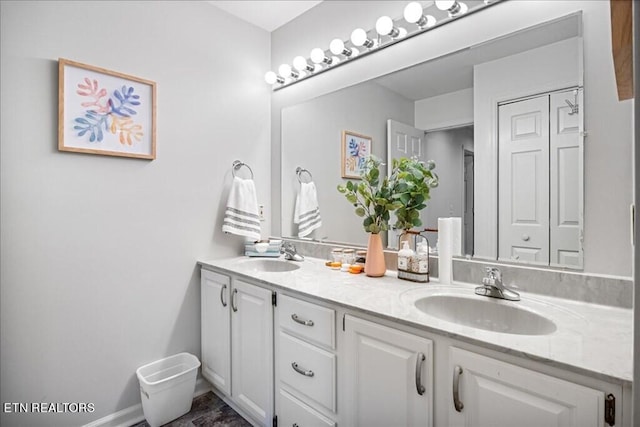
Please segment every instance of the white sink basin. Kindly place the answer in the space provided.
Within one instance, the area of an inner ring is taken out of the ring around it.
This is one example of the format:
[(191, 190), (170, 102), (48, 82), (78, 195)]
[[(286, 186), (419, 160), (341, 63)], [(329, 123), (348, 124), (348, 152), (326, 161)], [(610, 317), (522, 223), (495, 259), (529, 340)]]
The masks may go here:
[(300, 268), (300, 266), (292, 262), (284, 260), (276, 259), (249, 259), (245, 261), (244, 260), (243, 265), (250, 266), (250, 268), (256, 271), (267, 272), (288, 272), (296, 270)]
[(446, 321), (474, 328), (495, 332), (523, 335), (549, 335), (557, 330), (556, 324), (551, 320), (537, 313), (518, 306), (518, 302), (512, 302), (474, 295), (461, 295), (453, 294), (438, 294), (421, 298), (415, 301), (416, 308), (426, 314)]

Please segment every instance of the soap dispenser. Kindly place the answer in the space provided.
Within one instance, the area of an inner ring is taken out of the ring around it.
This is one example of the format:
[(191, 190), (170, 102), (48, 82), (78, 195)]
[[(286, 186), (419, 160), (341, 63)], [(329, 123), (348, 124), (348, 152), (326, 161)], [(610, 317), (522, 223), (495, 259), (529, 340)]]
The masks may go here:
[[(411, 270), (410, 264), (411, 260), (415, 257), (415, 253), (409, 246), (409, 242), (405, 240), (406, 241), (402, 241), (402, 249), (398, 252), (397, 265), (398, 272), (403, 271), (407, 272)], [(398, 277), (400, 277), (400, 273), (399, 273)]]

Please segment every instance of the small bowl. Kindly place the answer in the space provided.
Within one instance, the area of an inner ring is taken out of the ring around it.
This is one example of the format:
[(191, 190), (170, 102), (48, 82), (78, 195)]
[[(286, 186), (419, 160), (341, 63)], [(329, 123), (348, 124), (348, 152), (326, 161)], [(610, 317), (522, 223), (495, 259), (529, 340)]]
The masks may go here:
[(255, 244), (255, 248), (258, 253), (265, 253), (269, 247), (269, 243), (264, 242), (260, 242)]

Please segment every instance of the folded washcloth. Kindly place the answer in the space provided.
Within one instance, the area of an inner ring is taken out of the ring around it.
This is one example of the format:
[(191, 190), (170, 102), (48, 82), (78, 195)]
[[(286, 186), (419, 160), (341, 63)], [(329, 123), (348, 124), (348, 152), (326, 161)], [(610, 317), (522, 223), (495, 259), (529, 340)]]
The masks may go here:
[(317, 198), (317, 194), (315, 185), (312, 181), (308, 183), (301, 183), (300, 190), (296, 199), (294, 217), (294, 223), (298, 225), (298, 231), (299, 237), (304, 237), (308, 235), (314, 230), (322, 226), (322, 225)]
[(242, 179), (238, 177), (234, 177), (228, 199), (227, 205), (224, 216), (222, 229), (224, 232), (244, 236), (254, 240), (260, 240), (261, 234), (259, 212), (255, 186), (253, 180), (249, 179)]

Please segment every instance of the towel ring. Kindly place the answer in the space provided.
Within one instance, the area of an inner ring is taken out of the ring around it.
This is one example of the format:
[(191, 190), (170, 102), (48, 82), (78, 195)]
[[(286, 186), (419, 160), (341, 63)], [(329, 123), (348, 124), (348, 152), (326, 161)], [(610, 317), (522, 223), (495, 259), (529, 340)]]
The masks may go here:
[(312, 182), (313, 178), (311, 173), (306, 169), (299, 167), (297, 167), (296, 170), (297, 177), (299, 182), (302, 183), (302, 180), (301, 175), (304, 173), (308, 174), (309, 178), (309, 181), (307, 182)]
[(248, 168), (251, 174), (251, 179), (253, 179), (254, 175), (252, 169), (245, 163), (238, 160), (235, 160), (232, 165), (232, 173), (233, 177), (237, 177), (236, 176), (235, 172), (244, 166), (244, 167)]

